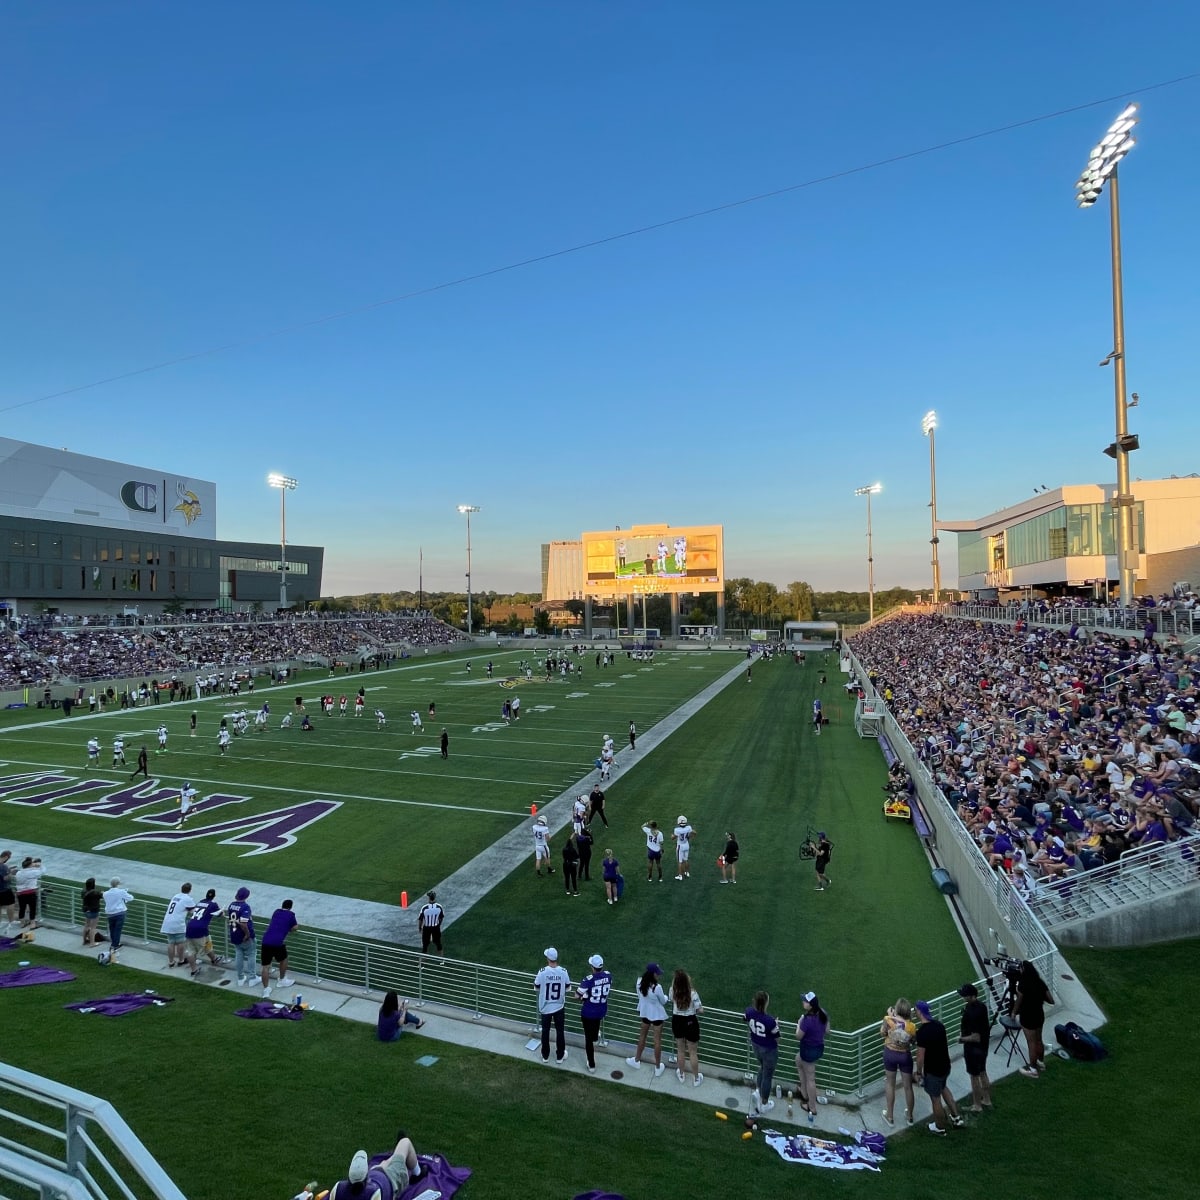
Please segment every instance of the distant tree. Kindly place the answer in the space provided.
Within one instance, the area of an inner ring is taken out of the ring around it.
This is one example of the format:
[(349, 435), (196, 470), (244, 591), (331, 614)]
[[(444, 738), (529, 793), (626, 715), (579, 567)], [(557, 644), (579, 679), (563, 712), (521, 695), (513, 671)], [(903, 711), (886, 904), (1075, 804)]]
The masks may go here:
[(514, 613), (509, 615), (504, 625), (504, 630), (509, 634), (520, 634), (524, 628), (522, 620), (517, 614)]
[(788, 609), (791, 615), (790, 619), (802, 621), (810, 621), (814, 619), (815, 606), (814, 601), (814, 594), (812, 588), (806, 582), (793, 582), (788, 585), (786, 594)]
[(540, 636), (548, 636), (551, 631), (551, 619), (548, 611), (544, 609), (536, 609), (534, 615), (534, 627)]
[(576, 618), (577, 623), (582, 621), (586, 608), (585, 601), (577, 599), (571, 599), (564, 602), (564, 608)]

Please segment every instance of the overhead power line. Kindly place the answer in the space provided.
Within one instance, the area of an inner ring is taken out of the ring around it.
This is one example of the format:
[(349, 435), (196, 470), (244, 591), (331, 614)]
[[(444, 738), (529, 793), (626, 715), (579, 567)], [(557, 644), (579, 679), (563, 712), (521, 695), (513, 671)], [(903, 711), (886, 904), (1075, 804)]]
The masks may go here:
[(742, 208), (793, 193), (1057, 119), (1106, 104), (1200, 79), (1200, 71), (1092, 100), (879, 159), (799, 182), (665, 219), (418, 288), (397, 295), (303, 320), (74, 386), (30, 398), (0, 409), (1, 413), (68, 396), (234, 350), (257, 345), (276, 338), (356, 316), (490, 278)]

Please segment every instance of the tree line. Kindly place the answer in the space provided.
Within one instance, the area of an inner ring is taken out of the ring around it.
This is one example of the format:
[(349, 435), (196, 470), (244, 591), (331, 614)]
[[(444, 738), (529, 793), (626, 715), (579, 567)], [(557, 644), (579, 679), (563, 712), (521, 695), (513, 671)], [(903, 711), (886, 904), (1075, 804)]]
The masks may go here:
[[(773, 583), (741, 577), (726, 580), (724, 592), (727, 629), (780, 628), (786, 620), (836, 620), (847, 623), (865, 622), (870, 603), (867, 591), (817, 591), (804, 581), (791, 582), (782, 589)], [(377, 592), (322, 599), (311, 606), (323, 611), (425, 612), (459, 628), (466, 625), (466, 593), (399, 591), (388, 593)], [(472, 594), (472, 628), (518, 635), (527, 623), (515, 614), (492, 621), (492, 609), (513, 606), (540, 603), (540, 593), (501, 593), (491, 591)], [(670, 629), (670, 603), (665, 594), (634, 600), (633, 625)], [(717, 594), (700, 593), (681, 597), (681, 621), (690, 624), (717, 624)], [(903, 587), (875, 591), (875, 609), (877, 616), (896, 606), (913, 602), (921, 593)], [(615, 608), (593, 603), (593, 624), (616, 626)], [(532, 624), (542, 633), (552, 628), (548, 613), (536, 612)], [(583, 601), (567, 601), (564, 606), (581, 623), (584, 610)], [(630, 626), (629, 601), (621, 600), (621, 625)]]

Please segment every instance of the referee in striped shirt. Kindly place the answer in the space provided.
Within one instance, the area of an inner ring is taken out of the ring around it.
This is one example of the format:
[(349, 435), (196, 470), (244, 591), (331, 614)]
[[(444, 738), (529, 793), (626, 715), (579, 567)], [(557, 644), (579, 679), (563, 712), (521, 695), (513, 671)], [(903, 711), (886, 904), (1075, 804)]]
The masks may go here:
[(429, 891), (428, 901), (420, 910), (418, 916), (422, 941), (422, 953), (428, 953), (431, 944), (435, 947), (439, 955), (444, 956), (442, 940), (442, 929), (445, 913), (441, 904), (437, 903), (435, 891)]

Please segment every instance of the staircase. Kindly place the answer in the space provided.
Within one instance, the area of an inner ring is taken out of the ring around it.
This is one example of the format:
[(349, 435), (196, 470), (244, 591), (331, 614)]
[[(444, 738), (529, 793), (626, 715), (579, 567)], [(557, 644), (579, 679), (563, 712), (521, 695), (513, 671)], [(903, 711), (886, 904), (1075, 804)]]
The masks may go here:
[(1041, 886), (1029, 903), (1030, 909), (1057, 940), (1072, 926), (1150, 903), (1161, 904), (1187, 896), (1194, 901), (1200, 892), (1200, 834), (1180, 841), (1129, 851), (1116, 863), (1084, 873), (1073, 874)]

